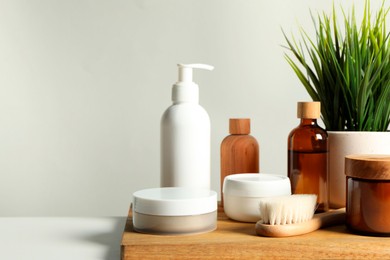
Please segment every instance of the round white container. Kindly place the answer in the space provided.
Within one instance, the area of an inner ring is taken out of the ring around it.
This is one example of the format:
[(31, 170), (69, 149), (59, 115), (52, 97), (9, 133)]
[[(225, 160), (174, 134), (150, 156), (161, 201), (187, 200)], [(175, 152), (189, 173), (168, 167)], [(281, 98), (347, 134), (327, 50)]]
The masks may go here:
[(265, 197), (291, 195), (291, 186), (289, 178), (285, 176), (259, 173), (246, 173), (242, 174), (235, 174), (225, 177), (223, 187), (224, 210), (226, 215), (230, 218), (238, 221), (247, 222), (257, 222), (260, 218), (259, 199)]
[(138, 191), (133, 194), (133, 227), (135, 231), (144, 233), (176, 235), (187, 234), (202, 233), (212, 231), (216, 229), (217, 217), (217, 192), (206, 189), (175, 187), (167, 187), (165, 188), (159, 188), (147, 189)]

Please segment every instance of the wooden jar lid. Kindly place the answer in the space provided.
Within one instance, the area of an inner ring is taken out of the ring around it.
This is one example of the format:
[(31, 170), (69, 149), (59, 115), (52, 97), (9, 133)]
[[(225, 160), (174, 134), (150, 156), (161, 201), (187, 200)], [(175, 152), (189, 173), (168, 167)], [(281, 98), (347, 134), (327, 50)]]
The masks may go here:
[(345, 157), (345, 175), (352, 177), (363, 179), (374, 180), (390, 180), (390, 155), (349, 155)]
[(315, 119), (320, 118), (321, 111), (320, 102), (316, 101), (312, 102), (298, 102), (297, 105), (297, 116), (298, 118)]
[(231, 118), (229, 121), (229, 133), (232, 134), (250, 134), (250, 119), (248, 118)]

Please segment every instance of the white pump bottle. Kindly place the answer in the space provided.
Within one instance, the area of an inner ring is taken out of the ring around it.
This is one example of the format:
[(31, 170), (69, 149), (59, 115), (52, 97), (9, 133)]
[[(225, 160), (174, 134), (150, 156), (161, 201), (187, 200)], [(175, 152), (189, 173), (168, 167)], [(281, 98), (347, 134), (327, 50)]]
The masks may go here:
[(202, 64), (178, 64), (179, 70), (179, 81), (173, 85), (172, 94), (172, 99), (173, 103), (164, 113), (161, 120), (161, 187), (193, 187), (210, 189), (210, 120), (208, 114), (204, 108), (199, 105), (199, 86), (192, 81), (192, 69), (200, 69), (213, 70), (213, 66)]

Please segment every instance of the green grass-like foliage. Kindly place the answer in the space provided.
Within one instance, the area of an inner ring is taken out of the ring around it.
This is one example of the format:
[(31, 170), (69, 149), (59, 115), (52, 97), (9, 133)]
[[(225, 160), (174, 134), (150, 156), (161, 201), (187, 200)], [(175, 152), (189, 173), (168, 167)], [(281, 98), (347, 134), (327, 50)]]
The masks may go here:
[(313, 100), (321, 102), (322, 119), (328, 131), (387, 131), (390, 123), (390, 43), (389, 34), (386, 30), (386, 19), (389, 9), (384, 7), (384, 1), (373, 20), (371, 12), (369, 0), (365, 4), (363, 19), (358, 27), (356, 20), (354, 7), (349, 14), (342, 12), (344, 27), (343, 32), (339, 26), (339, 21), (334, 7), (331, 15), (322, 14), (312, 15), (313, 21), (316, 31), (316, 36), (314, 40), (301, 28), (301, 41), (297, 42), (294, 37), (290, 40), (283, 31), (287, 44), (286, 48), (291, 51), (284, 56)]

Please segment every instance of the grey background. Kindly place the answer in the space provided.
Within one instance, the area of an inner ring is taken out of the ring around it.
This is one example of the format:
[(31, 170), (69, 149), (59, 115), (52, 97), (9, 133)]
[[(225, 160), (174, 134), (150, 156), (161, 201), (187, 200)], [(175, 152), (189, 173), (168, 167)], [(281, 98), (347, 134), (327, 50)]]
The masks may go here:
[[(261, 172), (286, 175), (286, 142), (289, 131), (298, 124), (295, 113), (297, 101), (310, 99), (284, 59), (282, 27), (288, 34), (297, 32), (300, 24), (312, 35), (313, 29), (309, 10), (330, 12), (333, 1), (314, 0), (185, 0), (126, 0), (99, 1), (78, 0), (62, 1), (58, 0), (6, 1), (2, 0), (0, 7), (0, 216), (127, 216), (132, 193), (136, 190), (159, 186), (159, 127), (161, 114), (170, 105), (171, 86), (177, 79), (177, 63), (207, 63), (215, 66), (214, 72), (196, 71), (193, 79), (200, 85), (200, 103), (210, 114), (212, 129), (211, 157), (212, 189), (219, 191), (219, 145), (228, 132), (228, 118), (233, 117), (249, 117), (252, 121), (252, 133), (259, 141), (261, 148)], [(357, 10), (362, 10), (363, 1), (335, 0), (335, 5), (349, 8), (355, 1)], [(372, 7), (379, 6), (381, 1), (372, 0)]]

